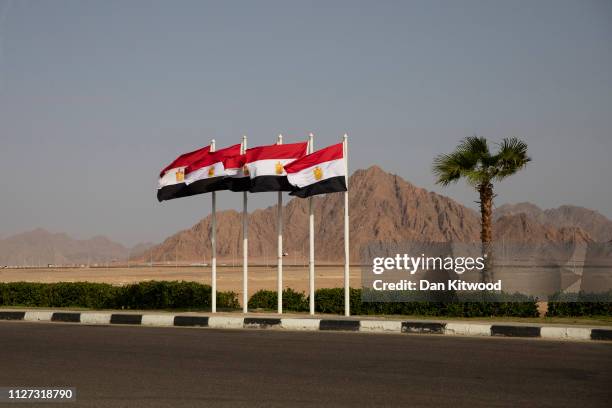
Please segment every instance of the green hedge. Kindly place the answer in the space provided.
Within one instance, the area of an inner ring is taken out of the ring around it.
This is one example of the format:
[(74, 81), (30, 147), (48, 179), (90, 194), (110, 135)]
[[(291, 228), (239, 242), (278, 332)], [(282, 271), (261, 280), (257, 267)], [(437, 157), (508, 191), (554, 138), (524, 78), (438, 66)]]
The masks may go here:
[[(115, 286), (103, 283), (78, 282), (70, 283), (34, 283), (24, 282), (0, 283), (0, 306), (51, 307), (79, 307), (95, 309), (211, 309), (211, 286), (194, 282), (176, 281), (149, 281), (122, 286)], [(217, 292), (217, 304), (218, 308), (232, 309), (239, 308), (238, 296), (233, 292)]]
[(547, 316), (566, 317), (593, 316), (612, 316), (612, 291), (595, 294), (581, 292), (569, 294), (557, 293), (549, 298)]
[[(249, 309), (262, 309), (277, 310), (277, 291), (264, 290), (260, 290), (251, 296), (248, 302)], [(297, 292), (292, 289), (283, 290), (283, 310), (300, 312), (309, 310), (309, 304), (307, 299), (302, 292)]]
[[(440, 302), (362, 302), (362, 290), (350, 288), (350, 297), (351, 313), (358, 315), (416, 315), (427, 316), (472, 317), (506, 316), (519, 317), (539, 317), (536, 300), (521, 302), (450, 302), (446, 303)], [(315, 310), (320, 313), (339, 314), (344, 314), (344, 288), (332, 288), (330, 289), (318, 289), (315, 293)], [(288, 289), (283, 291), (283, 309), (289, 311), (309, 311), (309, 298), (303, 293)], [(249, 309), (277, 309), (277, 296), (275, 291), (262, 290), (255, 293), (249, 300)]]
[[(34, 283), (24, 282), (0, 283), (0, 306), (47, 307), (79, 307), (95, 309), (194, 309), (203, 310), (210, 309), (211, 293), (210, 286), (193, 282), (177, 281), (151, 281), (121, 286), (99, 283), (80, 282), (70, 283)], [(519, 317), (538, 317), (538, 312), (535, 300), (517, 302), (362, 302), (362, 289), (350, 289), (351, 310), (353, 314), (367, 315), (372, 314), (468, 317), (506, 316)], [(571, 317), (580, 316), (612, 316), (611, 293), (600, 295), (577, 294), (575, 299), (561, 294), (551, 297), (548, 304), (547, 316)], [(317, 313), (344, 314), (344, 293), (342, 288), (327, 289), (318, 289), (315, 294), (315, 304)], [(309, 298), (303, 293), (288, 289), (283, 292), (283, 308), (288, 311), (303, 312), (309, 310)], [(276, 291), (260, 290), (249, 299), (249, 308), (275, 310), (277, 306)], [(217, 304), (219, 309), (236, 309), (240, 306), (235, 292), (217, 292)]]

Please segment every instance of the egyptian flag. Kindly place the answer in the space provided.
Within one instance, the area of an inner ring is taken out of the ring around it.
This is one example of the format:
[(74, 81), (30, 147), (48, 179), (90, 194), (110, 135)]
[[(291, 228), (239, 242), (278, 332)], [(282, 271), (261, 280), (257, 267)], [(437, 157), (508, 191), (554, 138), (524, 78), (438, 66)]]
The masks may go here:
[(168, 200), (193, 195), (185, 183), (185, 169), (192, 163), (208, 155), (210, 149), (210, 145), (205, 147), (188, 153), (183, 154), (178, 157), (170, 164), (163, 169), (160, 173), (158, 184), (157, 197), (158, 201)]
[(302, 198), (320, 194), (347, 191), (346, 178), (346, 170), (343, 152), (343, 144), (339, 143), (317, 151), (291, 163), (285, 166), (289, 183), (296, 187), (290, 194)]
[(228, 176), (225, 180), (226, 185), (229, 190), (234, 192), (249, 191), (251, 184), (248, 168), (246, 166), (246, 153), (233, 156), (227, 157), (224, 162), (225, 171)]
[(247, 150), (246, 155), (246, 165), (251, 181), (250, 192), (285, 191), (291, 191), (295, 188), (288, 182), (286, 173), (284, 167), (296, 160), (305, 156), (307, 147), (307, 142), (302, 143), (284, 144), (279, 144), (256, 147)]
[(240, 143), (232, 146), (209, 153), (197, 161), (189, 165), (186, 169), (185, 183), (192, 194), (198, 194), (229, 189), (225, 181), (228, 175), (226, 171), (224, 163), (227, 158), (240, 154), (241, 147)]

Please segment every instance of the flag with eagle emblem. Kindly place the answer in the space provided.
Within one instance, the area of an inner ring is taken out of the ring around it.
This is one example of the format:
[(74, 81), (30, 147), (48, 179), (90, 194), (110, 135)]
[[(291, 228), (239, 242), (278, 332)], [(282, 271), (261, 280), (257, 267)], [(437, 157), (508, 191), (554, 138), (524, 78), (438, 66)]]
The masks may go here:
[(302, 143), (280, 144), (261, 146), (247, 149), (246, 154), (246, 169), (250, 178), (250, 192), (286, 191), (291, 191), (295, 188), (288, 182), (285, 166), (305, 156), (307, 148), (307, 142), (300, 142)]
[(195, 161), (199, 160), (209, 154), (210, 146), (206, 146), (197, 150), (183, 154), (178, 157), (161, 171), (159, 176), (157, 194), (157, 198), (159, 202), (166, 200), (189, 196), (194, 194), (188, 187), (185, 182), (186, 168)]
[(288, 182), (294, 186), (294, 190), (289, 194), (303, 198), (315, 195), (329, 193), (347, 191), (346, 176), (346, 168), (343, 151), (343, 144), (339, 143), (314, 152), (285, 166)]
[(228, 157), (224, 160), (225, 171), (228, 176), (225, 180), (226, 185), (230, 191), (237, 192), (249, 191), (251, 186), (250, 176), (246, 164), (246, 154), (241, 154)]
[(228, 186), (225, 180), (230, 174), (226, 169), (224, 164), (228, 158), (239, 155), (241, 148), (240, 143), (232, 146), (209, 153), (197, 161), (190, 164), (185, 171), (185, 182), (192, 194), (200, 194), (214, 191), (227, 190)]

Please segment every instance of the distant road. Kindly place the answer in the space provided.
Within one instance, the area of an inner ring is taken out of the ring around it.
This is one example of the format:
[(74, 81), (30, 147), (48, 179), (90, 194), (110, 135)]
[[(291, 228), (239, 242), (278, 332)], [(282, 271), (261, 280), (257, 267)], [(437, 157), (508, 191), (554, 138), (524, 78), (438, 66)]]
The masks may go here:
[(609, 407), (612, 400), (612, 343), (579, 343), (513, 339), (442, 337), (419, 335), (380, 335), (345, 333), (194, 329), (95, 326), (0, 322), (0, 386), (69, 386), (77, 388), (77, 403), (63, 406), (111, 407), (274, 406), (363, 406), (491, 407), (500, 406)]

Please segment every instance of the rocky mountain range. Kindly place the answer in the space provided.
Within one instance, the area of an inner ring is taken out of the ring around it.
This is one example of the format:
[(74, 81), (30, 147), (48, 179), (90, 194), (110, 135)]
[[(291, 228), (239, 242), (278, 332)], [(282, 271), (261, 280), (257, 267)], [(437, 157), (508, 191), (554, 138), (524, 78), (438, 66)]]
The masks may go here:
[[(349, 179), (351, 192), (349, 201), (351, 258), (357, 260), (362, 247), (373, 241), (392, 243), (399, 243), (407, 241), (453, 242), (478, 242), (480, 231), (479, 214), (449, 198), (415, 186), (398, 176), (386, 172), (376, 165), (365, 170), (357, 170)], [(496, 212), (494, 231), (495, 237), (510, 242), (552, 242), (559, 243), (600, 241), (612, 236), (612, 222), (597, 212), (579, 207), (564, 206), (551, 210), (542, 210), (530, 203), (500, 206)], [(314, 198), (315, 226), (315, 241), (317, 262), (339, 263), (343, 258), (343, 194), (331, 194)], [(209, 233), (211, 219), (209, 215), (190, 228), (176, 233), (150, 251), (155, 262), (186, 261), (205, 262), (211, 258)], [(283, 247), (288, 256), (288, 263), (303, 263), (308, 257), (308, 200), (293, 199), (285, 205)], [(249, 219), (249, 258), (251, 262), (274, 263), (276, 254), (276, 206), (251, 212)], [(221, 262), (239, 262), (241, 255), (241, 214), (231, 210), (217, 213), (217, 255)]]
[[(478, 213), (445, 196), (417, 187), (398, 176), (386, 172), (376, 165), (367, 169), (355, 171), (349, 181), (351, 192), (349, 199), (351, 258), (358, 261), (362, 247), (372, 242), (399, 243), (409, 241), (452, 242), (479, 242), (480, 222)], [(76, 240), (65, 234), (54, 234), (41, 229), (0, 239), (0, 265), (76, 264), (120, 262), (125, 263), (129, 252), (134, 262), (172, 263), (176, 262), (205, 263), (210, 261), (211, 252), (209, 236), (211, 217), (207, 216), (190, 228), (172, 235), (158, 245), (140, 244), (130, 249), (105, 237), (97, 237), (86, 240)], [(494, 212), (494, 234), (496, 239), (506, 242), (538, 243), (605, 242), (612, 240), (612, 221), (595, 211), (580, 207), (565, 205), (558, 208), (544, 210), (530, 203), (500, 205)], [(315, 217), (315, 240), (317, 263), (337, 263), (343, 260), (343, 194), (330, 194), (313, 198)], [(306, 262), (308, 251), (308, 199), (293, 198), (285, 205), (283, 245), (288, 264)], [(276, 255), (276, 205), (251, 212), (249, 216), (249, 262), (274, 264)], [(242, 230), (241, 213), (233, 210), (217, 212), (217, 254), (221, 263), (239, 262), (242, 256)]]
[(581, 207), (568, 205), (564, 205), (557, 208), (544, 210), (531, 203), (525, 202), (516, 204), (504, 204), (496, 209), (494, 215), (495, 219), (499, 220), (501, 217), (521, 214), (525, 214), (528, 218), (541, 224), (545, 224), (552, 225), (558, 228), (566, 228), (578, 227), (584, 231), (588, 232), (589, 236), (596, 242), (607, 242), (612, 240), (612, 221), (600, 213), (596, 211)]
[[(476, 213), (448, 198), (416, 187), (397, 176), (385, 172), (375, 165), (367, 170), (357, 170), (348, 181), (351, 191), (349, 208), (352, 256), (357, 256), (361, 247), (373, 240), (381, 240), (399, 242), (426, 236), (435, 241), (457, 240), (470, 241), (478, 239), (479, 223)], [(317, 260), (335, 262), (343, 256), (343, 194), (330, 194), (314, 197), (315, 231)], [(178, 232), (153, 249), (153, 261), (160, 262), (177, 259), (206, 261), (210, 259), (210, 244), (209, 235), (211, 218), (208, 216), (189, 229)], [(256, 262), (272, 261), (276, 256), (276, 205), (265, 209), (256, 210), (249, 215), (249, 258)], [(289, 262), (293, 261), (292, 257), (302, 259), (308, 254), (308, 200), (296, 199), (289, 200), (284, 210), (283, 248), (289, 255)], [(217, 253), (219, 258), (227, 260), (241, 257), (242, 229), (241, 214), (231, 210), (217, 213)]]
[(14, 265), (18, 266), (27, 265), (31, 266), (64, 265), (126, 263), (129, 252), (139, 255), (154, 244), (140, 244), (133, 248), (126, 247), (105, 237), (99, 236), (84, 240), (75, 239), (64, 233), (52, 233), (40, 228), (35, 230), (14, 235), (0, 240), (0, 265)]

